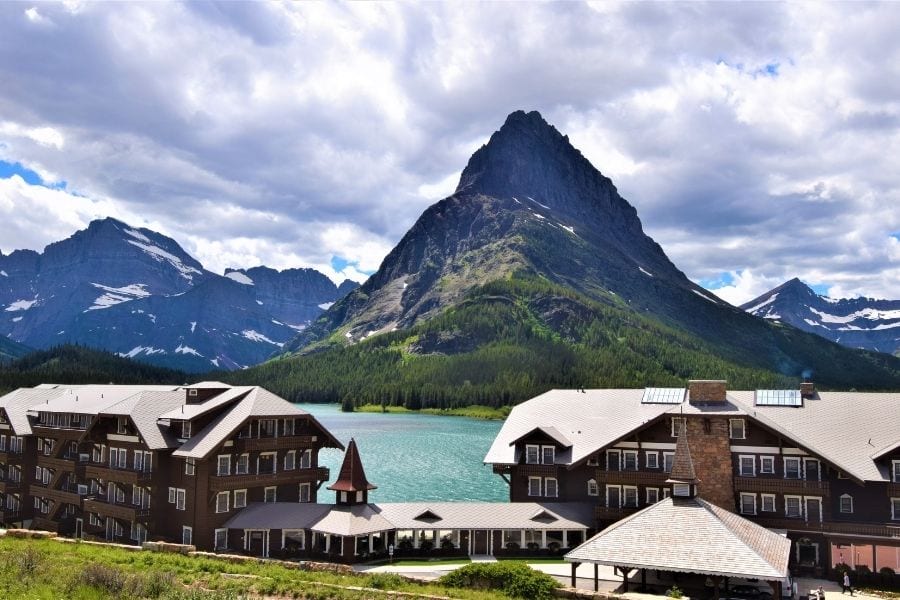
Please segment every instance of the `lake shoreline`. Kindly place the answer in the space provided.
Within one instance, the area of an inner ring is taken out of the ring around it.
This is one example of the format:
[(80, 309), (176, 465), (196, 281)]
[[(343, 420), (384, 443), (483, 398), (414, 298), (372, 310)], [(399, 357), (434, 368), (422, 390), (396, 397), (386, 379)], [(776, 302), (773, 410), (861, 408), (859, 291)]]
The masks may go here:
[(416, 414), (442, 416), (463, 417), (482, 420), (490, 420), (497, 421), (506, 419), (512, 407), (508, 406), (498, 407), (492, 407), (481, 405), (473, 405), (449, 409), (427, 408), (418, 410), (414, 410), (401, 406), (395, 406), (375, 404), (364, 404), (354, 408), (353, 412), (387, 414)]

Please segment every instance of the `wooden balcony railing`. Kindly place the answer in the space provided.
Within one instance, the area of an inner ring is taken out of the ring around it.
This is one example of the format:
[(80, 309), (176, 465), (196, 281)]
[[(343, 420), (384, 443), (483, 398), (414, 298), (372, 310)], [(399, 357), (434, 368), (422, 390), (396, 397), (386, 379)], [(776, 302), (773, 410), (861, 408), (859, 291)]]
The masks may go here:
[(759, 518), (750, 516), (751, 520), (767, 528), (782, 529), (796, 531), (808, 531), (854, 535), (861, 535), (894, 538), (900, 538), (900, 524), (896, 525), (877, 523), (861, 523), (826, 521), (825, 522), (813, 521), (808, 522), (802, 519), (774, 518)]
[(0, 523), (11, 523), (16, 522), (22, 520), (22, 515), (20, 511), (12, 510), (5, 510), (0, 512)]
[(90, 479), (102, 479), (106, 481), (112, 481), (120, 483), (133, 484), (137, 484), (143, 482), (149, 482), (152, 478), (152, 472), (146, 471), (137, 471), (129, 469), (119, 468), (110, 468), (107, 463), (90, 463), (84, 466), (84, 477)]
[(281, 484), (326, 481), (330, 478), (330, 470), (326, 467), (320, 467), (313, 469), (298, 469), (273, 473), (269, 473), (216, 476), (210, 477), (209, 488), (211, 492), (216, 492), (270, 485), (277, 485)]
[(17, 481), (4, 480), (0, 482), (0, 493), (13, 492), (20, 491), (22, 487), (22, 481)]
[(29, 491), (29, 495), (43, 497), (61, 503), (68, 504), (72, 504), (80, 507), (82, 498), (76, 491), (72, 491), (65, 489), (56, 489), (48, 487), (44, 487), (39, 485), (33, 485)]
[(71, 472), (75, 470), (75, 460), (71, 458), (60, 458), (38, 454), (37, 463), (40, 466), (48, 468), (57, 471), (67, 471)]
[(34, 435), (38, 436), (51, 438), (62, 441), (81, 440), (85, 433), (85, 429), (51, 427), (39, 424), (32, 426), (32, 431)]
[(274, 437), (252, 438), (234, 438), (234, 447), (237, 452), (247, 452), (270, 451), (282, 449), (298, 449), (312, 448), (314, 445), (313, 436), (305, 435), (299, 435), (295, 436)]
[(95, 513), (102, 516), (115, 518), (131, 522), (144, 522), (148, 520), (150, 516), (150, 509), (124, 504), (116, 504), (110, 503), (98, 497), (86, 496), (83, 500), (82, 506), (84, 511)]
[(900, 497), (900, 483), (889, 483), (887, 487), (887, 495), (890, 497)]
[(520, 474), (527, 476), (550, 477), (556, 477), (558, 472), (559, 467), (554, 464), (525, 464), (520, 466)]
[(639, 485), (662, 486), (669, 477), (669, 473), (663, 472), (659, 470), (655, 471), (633, 471), (629, 470), (615, 471), (597, 470), (597, 477), (598, 484), (629, 485)]
[(597, 506), (595, 509), (595, 516), (598, 520), (603, 521), (618, 520), (634, 513), (640, 509), (636, 507), (613, 507)]
[(44, 531), (57, 532), (59, 527), (59, 523), (51, 519), (40, 516), (33, 517), (31, 528), (37, 530)]
[(744, 477), (738, 476), (733, 479), (735, 492), (754, 492), (826, 496), (830, 495), (830, 485), (828, 481), (823, 481), (761, 477)]

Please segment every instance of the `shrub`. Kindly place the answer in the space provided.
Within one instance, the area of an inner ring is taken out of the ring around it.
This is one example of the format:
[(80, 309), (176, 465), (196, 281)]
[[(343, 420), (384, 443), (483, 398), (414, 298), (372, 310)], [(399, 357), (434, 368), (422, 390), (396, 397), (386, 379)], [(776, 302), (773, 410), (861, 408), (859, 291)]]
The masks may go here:
[(506, 549), (511, 551), (515, 551), (519, 550), (520, 546), (519, 543), (515, 542), (508, 542), (506, 545)]
[(126, 584), (127, 578), (124, 572), (117, 568), (99, 564), (89, 564), (84, 568), (79, 577), (79, 583), (98, 589), (103, 590), (116, 597), (120, 596)]
[(513, 598), (522, 598), (530, 600), (545, 600), (552, 597), (554, 588), (559, 587), (559, 583), (550, 576), (532, 569), (525, 564), (518, 562), (505, 561), (494, 563), (472, 563), (449, 573), (440, 578), (440, 583), (449, 587), (484, 589), (500, 589)]
[(674, 585), (666, 591), (666, 596), (670, 598), (678, 599), (683, 598), (683, 592), (676, 586)]
[(27, 546), (23, 551), (13, 556), (11, 560), (12, 564), (18, 571), (20, 575), (24, 578), (30, 577), (40, 568), (44, 561), (44, 556), (42, 552), (31, 546)]
[(892, 568), (888, 567), (882, 567), (879, 571), (879, 573), (883, 576), (894, 576), (895, 572)]
[(377, 573), (370, 576), (368, 580), (368, 587), (383, 590), (392, 590), (399, 589), (408, 582), (401, 576), (393, 573)]

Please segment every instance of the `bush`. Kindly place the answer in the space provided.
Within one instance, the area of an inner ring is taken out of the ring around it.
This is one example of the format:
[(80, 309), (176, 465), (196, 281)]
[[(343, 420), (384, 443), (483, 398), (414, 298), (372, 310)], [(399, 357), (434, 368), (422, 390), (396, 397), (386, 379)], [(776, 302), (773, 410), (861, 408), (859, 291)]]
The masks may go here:
[(683, 598), (683, 592), (676, 586), (674, 585), (666, 591), (666, 596), (670, 598), (678, 599)]
[(892, 568), (888, 567), (882, 567), (879, 571), (879, 573), (883, 576), (887, 576), (891, 577), (895, 575), (895, 572)]
[(394, 590), (402, 588), (407, 582), (402, 576), (392, 573), (377, 573), (370, 576), (368, 580), (368, 587), (381, 590)]
[(524, 563), (506, 561), (494, 563), (472, 563), (449, 573), (440, 578), (440, 583), (449, 587), (484, 589), (496, 589), (501, 590), (511, 597), (532, 600), (546, 600), (552, 597), (554, 588), (559, 587), (559, 583), (550, 576), (538, 571), (533, 570)]
[(515, 542), (508, 542), (506, 545), (506, 549), (510, 551), (515, 551), (519, 550), (520, 546), (519, 543)]
[(104, 591), (115, 597), (119, 597), (126, 584), (127, 578), (124, 572), (116, 568), (100, 564), (89, 564), (84, 568), (79, 577), (79, 583)]
[(18, 571), (23, 578), (28, 578), (35, 574), (41, 566), (45, 558), (42, 552), (31, 546), (28, 546), (21, 552), (12, 557), (10, 562)]

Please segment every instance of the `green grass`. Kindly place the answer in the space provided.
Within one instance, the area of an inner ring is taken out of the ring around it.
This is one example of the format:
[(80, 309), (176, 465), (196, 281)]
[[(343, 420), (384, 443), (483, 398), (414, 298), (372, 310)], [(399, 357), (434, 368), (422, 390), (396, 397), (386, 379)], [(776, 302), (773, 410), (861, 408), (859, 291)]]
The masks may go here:
[[(183, 556), (177, 554), (130, 550), (83, 543), (5, 537), (0, 537), (0, 598), (11, 600), (39, 599), (108, 600), (147, 598), (167, 600), (227, 600), (254, 597), (351, 600), (389, 597), (382, 590), (397, 590), (416, 595), (429, 595), (474, 600), (490, 600), (507, 597), (495, 592), (450, 588), (441, 585), (413, 583), (393, 574), (345, 574), (305, 571), (274, 563), (248, 562), (232, 562), (217, 558)], [(345, 589), (352, 586), (368, 589)]]

